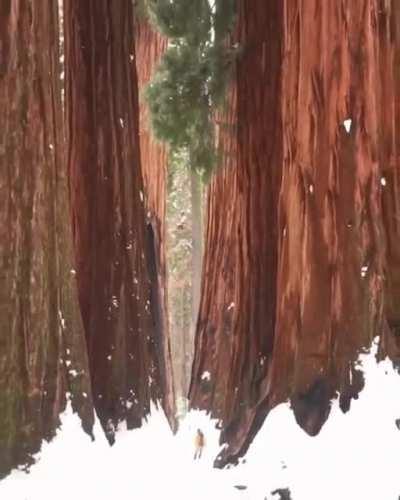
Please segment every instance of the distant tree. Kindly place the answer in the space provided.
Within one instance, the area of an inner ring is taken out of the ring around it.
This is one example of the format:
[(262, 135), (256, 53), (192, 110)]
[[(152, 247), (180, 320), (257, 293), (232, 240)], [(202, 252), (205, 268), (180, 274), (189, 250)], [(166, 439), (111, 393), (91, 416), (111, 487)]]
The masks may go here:
[[(158, 139), (168, 145), (170, 178), (175, 177), (170, 184), (168, 210), (169, 231), (170, 235), (168, 247), (169, 261), (169, 298), (174, 332), (182, 342), (174, 343), (179, 353), (177, 357), (184, 360), (174, 372), (179, 373), (178, 392), (186, 394), (193, 352), (194, 333), (199, 308), (202, 261), (203, 222), (202, 217), (203, 182), (208, 180), (221, 154), (217, 149), (214, 131), (215, 110), (223, 104), (227, 86), (237, 51), (235, 47), (229, 45), (229, 33), (235, 20), (235, 0), (216, 0), (212, 3), (207, 0), (141, 0), (141, 12), (148, 16), (153, 25), (169, 40), (169, 46), (145, 92), (153, 132)], [(180, 215), (191, 217), (189, 226), (173, 220), (175, 207), (188, 207)]]
[(173, 168), (170, 168), (168, 176), (167, 222), (168, 229), (167, 234), (168, 269), (168, 294), (171, 330), (173, 333), (171, 337), (173, 354), (176, 391), (179, 400), (187, 394), (193, 351), (193, 340), (190, 336), (191, 331), (192, 293), (192, 248), (193, 244), (192, 231), (193, 222), (192, 217), (190, 179), (190, 172), (187, 168), (185, 158), (181, 156), (175, 155)]

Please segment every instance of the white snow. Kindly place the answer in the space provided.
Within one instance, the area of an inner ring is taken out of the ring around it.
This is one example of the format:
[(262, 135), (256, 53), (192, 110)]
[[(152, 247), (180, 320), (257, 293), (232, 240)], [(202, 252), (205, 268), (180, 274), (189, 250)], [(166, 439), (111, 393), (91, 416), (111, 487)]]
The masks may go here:
[(227, 311), (228, 311), (234, 308), (235, 307), (235, 303), (233, 302), (231, 302), (227, 309)]
[(310, 184), (309, 186), (309, 190), (310, 194), (313, 194), (314, 190), (314, 188), (313, 184)]
[(351, 129), (352, 121), (352, 120), (348, 118), (343, 121), (343, 124), (345, 128), (347, 133), (349, 134)]
[(367, 273), (368, 269), (368, 267), (369, 266), (365, 265), (361, 267), (361, 277), (365, 277)]
[[(152, 415), (140, 430), (132, 431), (121, 430), (124, 426), (118, 426), (117, 439), (114, 447), (109, 447), (97, 421), (95, 425), (95, 442), (82, 432), (79, 420), (72, 412), (69, 404), (62, 418), (62, 428), (51, 443), (44, 442), (38, 463), (31, 468), (30, 474), (17, 470), (0, 483), (0, 498), (7, 500), (72, 500), (76, 499), (97, 500), (157, 500), (161, 499), (210, 500), (267, 500), (277, 499), (270, 492), (277, 488), (290, 488), (293, 500), (397, 500), (400, 493), (400, 432), (395, 425), (395, 419), (400, 417), (400, 403), (399, 378), (387, 360), (377, 365), (374, 358), (376, 347), (375, 343), (371, 355), (361, 355), (362, 366), (366, 373), (366, 386), (347, 414), (342, 414), (335, 401), (329, 419), (317, 437), (309, 437), (297, 425), (288, 404), (282, 404), (272, 411), (254, 441), (246, 457), (246, 462), (229, 469), (219, 470), (211, 467), (219, 448), (218, 442), (219, 432), (212, 421), (203, 413), (191, 411), (183, 421), (179, 432), (173, 436), (162, 412), (152, 408)], [(198, 462), (193, 460), (193, 440), (197, 428), (201, 428), (205, 434), (206, 445), (203, 456)], [(248, 489), (241, 491), (235, 489), (233, 485), (245, 485)]]
[(201, 377), (201, 380), (205, 380), (209, 381), (211, 377), (211, 375), (209, 371), (204, 371)]
[(380, 181), (382, 186), (386, 186), (387, 182), (385, 177), (382, 176)]
[(66, 327), (65, 319), (64, 318), (61, 310), (58, 310), (58, 313), (62, 329), (64, 330)]

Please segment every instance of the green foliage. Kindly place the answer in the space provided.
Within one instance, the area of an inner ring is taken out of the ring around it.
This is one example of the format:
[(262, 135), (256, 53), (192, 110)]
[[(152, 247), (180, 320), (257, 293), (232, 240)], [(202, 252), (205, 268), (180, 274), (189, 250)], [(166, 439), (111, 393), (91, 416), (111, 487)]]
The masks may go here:
[(170, 38), (170, 45), (146, 91), (146, 98), (149, 105), (152, 127), (157, 138), (169, 144), (171, 155), (180, 150), (186, 151), (190, 167), (208, 177), (219, 156), (215, 147), (213, 116), (215, 109), (223, 103), (227, 85), (235, 57), (235, 51), (227, 45), (227, 35), (233, 24), (235, 11), (234, 0), (216, 0), (211, 7), (207, 0), (145, 0), (149, 17), (162, 33)]
[(167, 51), (153, 80), (147, 90), (147, 98), (151, 113), (153, 127), (157, 137), (167, 142), (173, 147), (181, 146), (186, 147), (190, 142), (193, 127), (201, 120), (204, 113), (200, 102), (204, 97), (202, 90), (202, 79), (199, 67), (191, 54), (191, 48), (184, 46), (181, 50), (173, 46)]
[(201, 43), (208, 38), (211, 27), (211, 9), (207, 0), (178, 0), (172, 2), (168, 0), (147, 0), (147, 5), (150, 18), (162, 33), (169, 38), (174, 39), (184, 39), (193, 44)]

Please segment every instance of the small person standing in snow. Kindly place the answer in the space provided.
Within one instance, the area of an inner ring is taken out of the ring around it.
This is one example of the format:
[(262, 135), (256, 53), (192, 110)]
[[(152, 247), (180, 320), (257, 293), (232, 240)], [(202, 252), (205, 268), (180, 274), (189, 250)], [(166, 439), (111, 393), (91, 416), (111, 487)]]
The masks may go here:
[(205, 440), (203, 432), (199, 429), (198, 429), (196, 433), (195, 440), (195, 449), (194, 460), (199, 459), (201, 458), (202, 452), (205, 445)]

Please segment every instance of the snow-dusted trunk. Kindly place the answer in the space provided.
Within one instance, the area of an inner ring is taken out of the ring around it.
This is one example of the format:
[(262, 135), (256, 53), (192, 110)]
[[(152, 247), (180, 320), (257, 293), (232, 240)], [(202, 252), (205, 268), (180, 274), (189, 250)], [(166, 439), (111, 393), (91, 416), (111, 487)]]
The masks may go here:
[(31, 454), (39, 450), (42, 438), (52, 438), (59, 421), (59, 414), (65, 406), (65, 390), (71, 391), (73, 406), (80, 411), (86, 431), (91, 432), (93, 421), (85, 342), (78, 304), (72, 252), (61, 101), (59, 52), (58, 7), (56, 0), (46, 0), (35, 2), (11, 0), (2, 2), (0, 6), (0, 218), (0, 427), (0, 477), (16, 465), (30, 462)]
[(346, 411), (363, 386), (363, 377), (354, 364), (361, 349), (369, 346), (374, 335), (381, 334), (381, 356), (388, 352), (393, 360), (399, 361), (399, 203), (398, 114), (399, 106), (398, 63), (400, 51), (400, 6), (394, 1), (369, 0), (333, 2), (315, 0), (259, 1), (239, 1), (239, 42), (244, 50), (238, 61), (235, 87), (237, 98), (231, 105), (233, 138), (224, 138), (226, 153), (238, 151), (229, 157), (233, 168), (223, 168), (210, 187), (202, 296), (190, 393), (192, 405), (208, 408), (223, 421), (223, 437), (229, 444), (220, 463), (233, 460), (245, 451), (272, 406), (290, 398), (297, 420), (309, 434), (317, 434), (328, 417), (331, 399), (339, 392), (341, 409)]
[(379, 48), (381, 55), (379, 73), (380, 83), (376, 99), (380, 101), (377, 136), (381, 135), (382, 146), (380, 150), (380, 165), (383, 223), (386, 239), (385, 258), (385, 270), (384, 281), (385, 285), (384, 316), (387, 322), (381, 347), (381, 356), (388, 354), (398, 367), (400, 366), (400, 221), (400, 166), (399, 162), (400, 144), (400, 74), (399, 70), (400, 58), (400, 5), (393, 0), (388, 2), (386, 8), (378, 11), (379, 16), (375, 20), (374, 25), (379, 37)]
[(212, 182), (209, 190), (206, 241), (203, 269), (201, 305), (197, 330), (190, 396), (192, 406), (206, 407), (223, 422), (226, 438), (232, 446), (246, 437), (254, 415), (248, 410), (258, 403), (262, 380), (266, 377), (274, 336), (277, 254), (277, 196), (281, 167), (280, 75), (282, 10), (280, 2), (240, 2), (238, 40), (243, 44), (244, 52), (239, 61), (229, 98), (229, 105), (226, 112), (217, 117), (217, 139), (225, 155), (225, 163)]
[(156, 298), (155, 311), (157, 318), (157, 341), (160, 345), (159, 354), (159, 361), (160, 365), (165, 363), (164, 371), (166, 375), (164, 383), (164, 399), (168, 416), (172, 416), (175, 412), (175, 394), (171, 354), (170, 327), (168, 319), (167, 271), (166, 260), (166, 199), (167, 157), (166, 147), (155, 140), (150, 129), (149, 116), (149, 110), (143, 95), (146, 86), (150, 80), (160, 59), (167, 48), (167, 40), (154, 30), (142, 15), (135, 19), (134, 30), (136, 55), (135, 60), (138, 80), (139, 102), (140, 153), (143, 176), (145, 205), (147, 213), (147, 224), (150, 224), (154, 244), (153, 248), (155, 261), (154, 274), (152, 281), (152, 296)]
[[(382, 100), (383, 69), (388, 49), (380, 42), (389, 36), (391, 9), (373, 1), (345, 2), (341, 8), (335, 3), (322, 4), (316, 0), (308, 2), (287, 2), (284, 14), (285, 46), (293, 48), (283, 62), (282, 101), (282, 120), (286, 125), (283, 140), (284, 171), (279, 202), (279, 251), (277, 324), (270, 381), (273, 404), (291, 396), (296, 419), (311, 434), (316, 434), (329, 415), (331, 399), (339, 392), (341, 408), (345, 411), (349, 409), (351, 398), (357, 395), (364, 383), (354, 364), (361, 349), (369, 346), (374, 336), (382, 332), (383, 297), (385, 274), (385, 241), (382, 197), (384, 190), (381, 179), (386, 163), (386, 142), (391, 139), (393, 123), (384, 123), (384, 115), (393, 103)], [(295, 104), (290, 98), (295, 95), (302, 96)], [(319, 49), (302, 52), (305, 46)]]
[(151, 398), (162, 400), (168, 416), (173, 420), (170, 398), (170, 367), (165, 361), (165, 352), (161, 328), (163, 303), (159, 296), (157, 263), (158, 235), (152, 225), (146, 218), (140, 157), (138, 88), (135, 60), (133, 8), (131, 0), (84, 2), (77, 0), (64, 0), (65, 13), (66, 105), (68, 128), (68, 159), (74, 240), (80, 301), (88, 347), (90, 369), (95, 407), (102, 423), (113, 439), (112, 426), (125, 417), (129, 427), (140, 426), (143, 418), (149, 411)]

